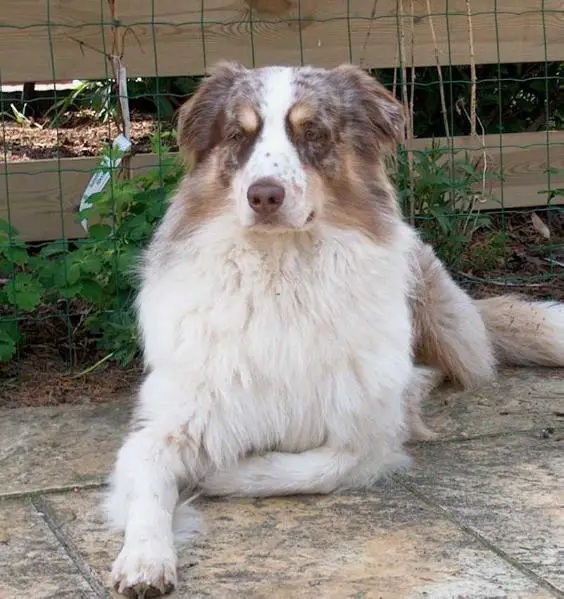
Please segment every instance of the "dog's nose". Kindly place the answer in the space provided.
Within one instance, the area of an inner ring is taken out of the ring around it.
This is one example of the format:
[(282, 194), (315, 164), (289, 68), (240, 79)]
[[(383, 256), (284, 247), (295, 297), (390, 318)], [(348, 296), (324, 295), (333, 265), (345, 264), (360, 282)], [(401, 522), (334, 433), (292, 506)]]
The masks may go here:
[(253, 210), (262, 215), (271, 214), (277, 211), (283, 203), (285, 195), (285, 190), (280, 184), (273, 180), (264, 178), (257, 181), (248, 188), (247, 194), (248, 202)]

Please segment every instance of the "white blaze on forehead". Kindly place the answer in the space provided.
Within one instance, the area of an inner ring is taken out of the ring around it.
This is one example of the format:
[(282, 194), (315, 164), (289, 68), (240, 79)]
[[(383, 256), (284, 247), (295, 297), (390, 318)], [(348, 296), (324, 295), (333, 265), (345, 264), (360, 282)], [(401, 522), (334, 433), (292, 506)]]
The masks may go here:
[(250, 186), (259, 180), (265, 178), (273, 179), (285, 188), (284, 206), (281, 210), (287, 220), (297, 226), (301, 226), (311, 211), (305, 200), (306, 188), (306, 172), (295, 147), (289, 137), (286, 124), (288, 113), (297, 100), (294, 78), (295, 70), (289, 67), (270, 67), (260, 69), (259, 108), (262, 126), (259, 136), (256, 140), (248, 160), (240, 172), (236, 184), (237, 202), (242, 212), (243, 221), (252, 220), (253, 215), (248, 206), (247, 191)]
[(249, 161), (249, 167), (253, 175), (258, 178), (269, 177), (279, 179), (285, 186), (289, 186), (302, 176), (303, 170), (296, 149), (289, 138), (286, 126), (287, 115), (296, 100), (294, 81), (294, 68), (274, 67), (263, 71), (259, 102), (263, 126), (260, 136), (256, 143)]
[(294, 73), (294, 69), (287, 67), (271, 67), (264, 69), (261, 77), (262, 83), (260, 98), (260, 105), (264, 121), (272, 127), (278, 123), (285, 132), (285, 119), (290, 109), (295, 102)]
[(256, 178), (271, 177), (276, 179), (286, 186), (290, 186), (293, 182), (300, 183), (303, 171), (296, 149), (289, 138), (286, 126), (287, 115), (296, 100), (294, 82), (294, 70), (290, 68), (273, 67), (266, 69), (262, 72), (259, 105), (263, 126), (247, 165), (250, 176)]

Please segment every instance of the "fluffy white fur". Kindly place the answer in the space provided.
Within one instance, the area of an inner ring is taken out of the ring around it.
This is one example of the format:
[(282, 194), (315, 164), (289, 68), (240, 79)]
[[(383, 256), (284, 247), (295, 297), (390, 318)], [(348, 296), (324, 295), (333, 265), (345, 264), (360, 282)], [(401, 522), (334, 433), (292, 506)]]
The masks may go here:
[(175, 583), (172, 520), (180, 486), (189, 485), (212, 494), (265, 495), (330, 492), (340, 487), (367, 485), (389, 469), (408, 463), (402, 449), (405, 433), (402, 395), (412, 376), (411, 329), (408, 300), (410, 280), (408, 257), (414, 237), (408, 227), (401, 227), (393, 246), (381, 248), (356, 231), (328, 231), (323, 239), (284, 237), (268, 239), (268, 250), (250, 246), (243, 236), (234, 235), (233, 223), (226, 216), (204, 226), (186, 242), (171, 246), (164, 233), (157, 237), (146, 268), (139, 309), (149, 372), (140, 392), (137, 420), (141, 428), (130, 435), (119, 454), (107, 508), (115, 526), (126, 529), (125, 544), (112, 570), (123, 589), (148, 581), (159, 589)]

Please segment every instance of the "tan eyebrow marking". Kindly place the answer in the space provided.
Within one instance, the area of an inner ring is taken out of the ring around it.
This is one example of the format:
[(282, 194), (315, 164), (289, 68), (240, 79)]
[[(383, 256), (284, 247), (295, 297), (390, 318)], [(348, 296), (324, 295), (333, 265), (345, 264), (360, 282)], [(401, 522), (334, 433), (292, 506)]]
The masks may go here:
[(288, 117), (292, 127), (297, 128), (313, 118), (315, 114), (315, 109), (311, 104), (304, 102), (298, 102), (291, 108)]
[(260, 123), (260, 118), (256, 111), (253, 107), (249, 105), (244, 105), (239, 111), (237, 115), (239, 123), (242, 128), (245, 132), (250, 134), (255, 133), (258, 131)]

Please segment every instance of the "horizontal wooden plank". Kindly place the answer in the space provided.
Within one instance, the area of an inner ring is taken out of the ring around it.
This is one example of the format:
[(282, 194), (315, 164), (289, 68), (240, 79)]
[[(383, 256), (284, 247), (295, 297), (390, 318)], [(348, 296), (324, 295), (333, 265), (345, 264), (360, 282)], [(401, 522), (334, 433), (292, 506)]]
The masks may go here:
[[(406, 56), (411, 56), (411, 16), (397, 14), (398, 0), (324, 0), (142, 0), (119, 0), (116, 4), (126, 68), (131, 76), (179, 75), (200, 74), (219, 59), (229, 58), (250, 65), (310, 63), (329, 67), (348, 60), (366, 67), (391, 67), (398, 64), (398, 24), (404, 24)], [(4, 82), (105, 78), (109, 72), (105, 56), (111, 52), (113, 36), (112, 23), (107, 1), (61, 0), (3, 0), (0, 27), (1, 76)], [(564, 59), (564, 7), (561, 0), (472, 0), (475, 61), (479, 64), (555, 60)], [(431, 13), (442, 64), (469, 64), (468, 26), (465, 0), (431, 0)], [(413, 50), (415, 65), (435, 65), (435, 52), (425, 0), (414, 0)], [(409, 14), (410, 2), (403, 0), (404, 11)]]
[[(550, 180), (551, 188), (564, 186), (564, 131), (553, 131), (548, 133), (538, 132), (485, 136), (483, 142), (478, 138), (467, 137), (441, 138), (435, 140), (423, 139), (414, 140), (413, 149), (422, 150), (429, 147), (434, 143), (446, 148), (452, 148), (458, 153), (454, 155), (462, 160), (466, 151), (474, 159), (481, 159), (478, 168), (482, 167), (485, 158), (487, 172), (501, 174), (501, 178), (487, 177), (486, 192), (492, 198), (479, 204), (479, 209), (488, 210), (507, 208), (521, 208), (546, 205), (547, 196), (538, 192), (548, 188), (548, 169), (559, 169), (558, 173), (552, 174)], [(478, 192), (482, 186), (476, 186)]]
[[(84, 237), (84, 232), (76, 221), (76, 215), (81, 196), (98, 161), (94, 158), (72, 158), (60, 160), (40, 160), (7, 164), (8, 179), (6, 184), (6, 167), (0, 168), (0, 218), (10, 219), (26, 241), (40, 241), (60, 238), (64, 233), (67, 238)], [(545, 133), (505, 134), (502, 139), (498, 136), (486, 136), (485, 142), (488, 170), (500, 172), (500, 157), (503, 156), (504, 183), (494, 180), (489, 182), (490, 190), (499, 200), (503, 197), (503, 207), (510, 208), (546, 205), (546, 196), (537, 193), (547, 187), (547, 139)], [(549, 134), (550, 166), (563, 170), (552, 178), (552, 186), (564, 186), (564, 136), (564, 132), (553, 132)], [(133, 172), (139, 172), (159, 164), (159, 156), (152, 154), (134, 156), (132, 163)], [(466, 137), (454, 138), (454, 148), (471, 151), (475, 156), (481, 156), (483, 152), (477, 140)], [(414, 142), (414, 149), (422, 149), (430, 147), (434, 140), (419, 139)], [(493, 209), (502, 207), (499, 202), (488, 201), (481, 205), (481, 209)], [(434, 142), (450, 147), (450, 140), (442, 139)], [(500, 153), (500, 140), (504, 145)]]
[[(0, 219), (9, 219), (25, 241), (41, 241), (62, 238), (83, 238), (86, 234), (76, 219), (82, 195), (94, 170), (100, 163), (100, 158), (80, 158), (49, 159), (10, 163), (0, 166)], [(133, 157), (131, 164), (132, 176), (158, 165), (160, 157), (155, 154), (140, 154)]]

